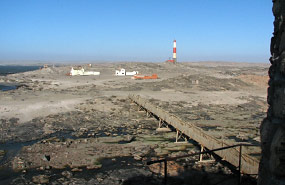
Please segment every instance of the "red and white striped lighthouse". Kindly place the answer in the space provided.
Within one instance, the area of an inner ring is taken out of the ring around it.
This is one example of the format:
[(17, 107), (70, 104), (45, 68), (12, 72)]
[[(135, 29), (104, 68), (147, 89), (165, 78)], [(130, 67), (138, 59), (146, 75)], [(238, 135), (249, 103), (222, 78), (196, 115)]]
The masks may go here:
[(173, 43), (173, 63), (176, 63), (177, 62), (176, 53), (176, 40), (174, 40)]

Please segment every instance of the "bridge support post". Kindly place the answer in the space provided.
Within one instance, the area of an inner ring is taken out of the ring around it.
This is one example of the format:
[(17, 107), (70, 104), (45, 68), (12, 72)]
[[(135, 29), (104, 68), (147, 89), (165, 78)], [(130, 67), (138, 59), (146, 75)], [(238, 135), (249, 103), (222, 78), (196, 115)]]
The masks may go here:
[(140, 112), (144, 110), (145, 109), (141, 106), (138, 106), (138, 111)]
[(162, 124), (162, 119), (160, 117), (159, 120), (158, 128), (161, 128)]
[[(203, 154), (200, 154), (199, 157), (199, 162), (202, 162), (203, 160)], [(204, 150), (204, 146), (202, 144), (201, 146), (201, 152), (205, 151)]]
[[(176, 142), (174, 143), (179, 143), (179, 139), (184, 138), (184, 141), (185, 143), (189, 141), (187, 139), (183, 134), (183, 133), (178, 130), (177, 129), (176, 136)], [(181, 141), (180, 140), (180, 142), (181, 142)]]
[[(214, 162), (216, 161), (212, 159), (212, 155), (210, 153), (209, 156), (210, 154), (210, 159), (208, 160), (203, 160), (203, 155), (205, 154), (200, 154), (199, 157), (199, 162), (207, 163)], [(203, 152), (206, 151), (205, 147), (202, 145), (201, 146), (201, 151), (199, 152)]]
[(146, 111), (146, 114), (148, 118), (152, 115), (151, 114), (149, 111)]

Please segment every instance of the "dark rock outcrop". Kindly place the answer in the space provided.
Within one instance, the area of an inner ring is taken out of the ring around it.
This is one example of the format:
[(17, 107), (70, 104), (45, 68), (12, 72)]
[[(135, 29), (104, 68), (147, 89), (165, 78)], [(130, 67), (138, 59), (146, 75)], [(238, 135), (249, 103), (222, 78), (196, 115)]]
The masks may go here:
[(274, 31), (273, 36), (271, 40), (271, 59), (270, 57), (271, 66), (269, 69), (269, 76), (270, 76), (267, 100), (269, 105), (267, 116), (263, 121), (260, 128), (261, 136), (262, 158), (260, 162), (259, 170), (259, 174), (258, 185), (278, 185), (285, 184), (285, 32), (285, 23), (284, 19), (285, 15), (285, 0), (273, 0), (273, 8), (272, 10), (275, 17), (274, 26)]

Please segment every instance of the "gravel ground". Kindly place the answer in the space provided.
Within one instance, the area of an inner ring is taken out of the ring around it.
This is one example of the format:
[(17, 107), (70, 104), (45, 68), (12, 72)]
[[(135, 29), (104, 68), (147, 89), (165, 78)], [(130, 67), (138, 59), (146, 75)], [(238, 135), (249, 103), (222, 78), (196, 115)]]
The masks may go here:
[[(14, 83), (19, 84), (18, 89), (0, 92), (0, 157), (1, 163), (0, 182), (8, 184), (163, 184), (163, 166), (157, 165), (147, 166), (146, 161), (166, 156), (176, 156), (190, 153), (200, 150), (193, 142), (182, 145), (174, 144), (175, 132), (163, 133), (156, 131), (158, 120), (146, 117), (145, 112), (138, 112), (136, 107), (127, 99), (129, 93), (140, 95), (173, 114), (177, 115), (184, 120), (195, 124), (217, 138), (233, 143), (242, 141), (259, 145), (259, 125), (266, 114), (267, 107), (266, 98), (268, 64), (227, 63), (180, 63), (176, 65), (161, 63), (109, 63), (107, 64), (95, 64), (85, 70), (101, 71), (102, 76), (65, 76), (70, 71), (70, 66), (50, 68), (0, 77), (0, 83)], [(169, 184), (237, 184), (237, 179), (229, 167), (218, 162), (203, 164), (197, 162), (198, 156), (191, 158), (187, 158), (170, 164), (168, 168), (169, 178)], [(117, 77), (113, 75), (115, 70), (123, 67), (128, 71), (136, 70), (143, 74), (157, 73), (160, 78), (156, 80), (133, 80), (129, 77)], [(260, 151), (258, 147), (254, 149), (247, 149), (248, 153), (258, 158)], [(243, 184), (252, 184), (256, 183), (252, 178), (243, 177)]]

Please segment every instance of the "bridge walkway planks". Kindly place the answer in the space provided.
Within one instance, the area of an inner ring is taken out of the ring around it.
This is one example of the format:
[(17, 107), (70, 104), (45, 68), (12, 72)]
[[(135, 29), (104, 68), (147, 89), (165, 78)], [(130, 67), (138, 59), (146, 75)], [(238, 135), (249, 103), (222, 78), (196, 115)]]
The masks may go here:
[[(143, 98), (138, 95), (129, 95), (129, 98), (135, 103), (158, 117), (164, 121), (171, 125), (177, 130), (178, 130), (189, 137), (210, 150), (223, 147), (231, 146), (225, 142), (221, 141), (210, 135), (206, 133), (200, 128), (188, 122), (182, 120), (176, 116), (171, 114), (149, 102), (148, 100)], [(247, 174), (258, 174), (259, 160), (253, 157), (246, 154), (242, 154), (241, 168), (241, 172)], [(237, 167), (239, 166), (239, 148), (231, 148), (229, 149), (220, 151), (216, 151), (215, 154), (216, 154), (231, 164)]]

